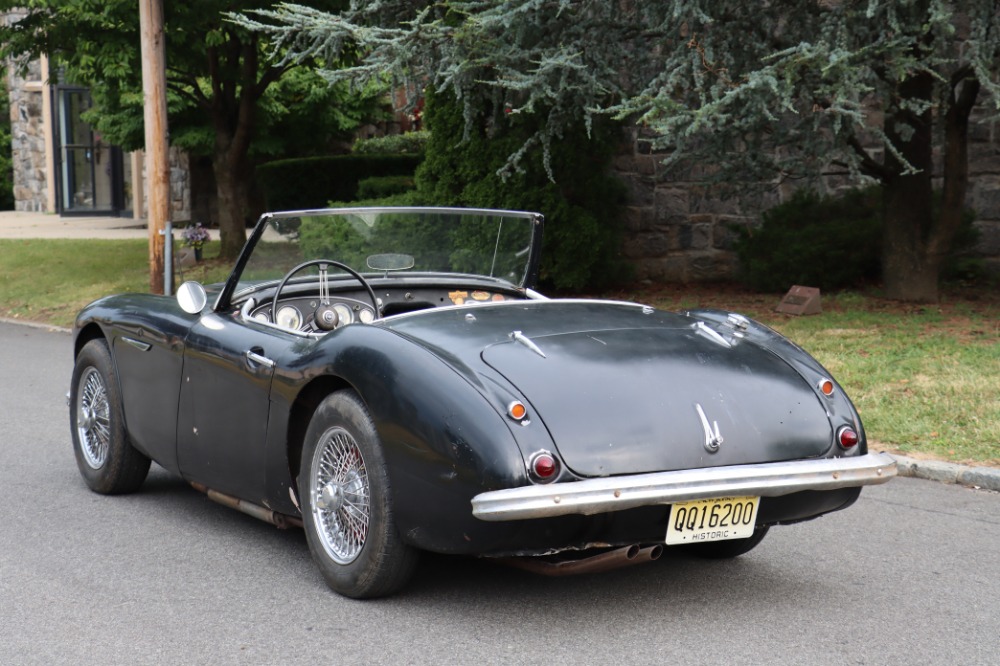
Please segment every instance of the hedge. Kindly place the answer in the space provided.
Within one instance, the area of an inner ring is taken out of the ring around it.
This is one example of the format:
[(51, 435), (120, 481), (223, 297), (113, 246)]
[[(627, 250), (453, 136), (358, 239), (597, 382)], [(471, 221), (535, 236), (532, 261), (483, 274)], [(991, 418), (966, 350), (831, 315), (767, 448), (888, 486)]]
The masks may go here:
[(257, 181), (262, 188), (268, 210), (296, 210), (326, 207), (332, 201), (351, 201), (357, 197), (359, 181), (374, 177), (397, 176), (412, 176), (423, 157), (416, 155), (396, 155), (350, 154), (342, 155), (302, 158), (272, 161), (257, 167)]

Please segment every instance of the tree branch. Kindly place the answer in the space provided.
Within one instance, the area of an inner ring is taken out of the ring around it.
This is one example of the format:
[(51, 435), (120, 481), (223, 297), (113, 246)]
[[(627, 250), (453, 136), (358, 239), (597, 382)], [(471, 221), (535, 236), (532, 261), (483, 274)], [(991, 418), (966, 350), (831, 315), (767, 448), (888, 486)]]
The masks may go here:
[(847, 140), (847, 144), (861, 160), (862, 172), (868, 175), (884, 181), (890, 177), (891, 173), (885, 166), (874, 159), (867, 150), (856, 137), (852, 136)]

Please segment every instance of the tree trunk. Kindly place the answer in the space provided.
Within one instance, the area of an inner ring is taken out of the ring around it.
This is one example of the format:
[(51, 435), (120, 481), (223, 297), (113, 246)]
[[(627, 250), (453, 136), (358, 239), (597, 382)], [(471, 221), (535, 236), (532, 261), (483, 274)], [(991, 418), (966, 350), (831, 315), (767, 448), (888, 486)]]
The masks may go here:
[[(882, 266), (884, 287), (887, 298), (904, 301), (933, 302), (938, 299), (938, 281), (940, 261), (929, 256), (925, 240), (933, 225), (932, 160), (932, 115), (929, 108), (920, 114), (897, 107), (886, 114), (885, 133), (912, 169), (908, 171), (905, 163), (888, 151), (885, 162), (888, 174), (883, 183), (884, 231)], [(933, 81), (927, 73), (921, 73), (902, 82), (898, 93), (902, 100), (930, 103), (933, 90)], [(903, 125), (913, 130), (908, 132)]]
[(257, 37), (252, 37), (244, 44), (231, 35), (225, 50), (230, 68), (238, 62), (239, 72), (239, 84), (224, 85), (222, 74), (226, 67), (218, 62), (221, 54), (213, 49), (209, 49), (213, 92), (211, 111), (215, 133), (215, 144), (212, 162), (217, 188), (220, 241), (220, 257), (231, 260), (236, 258), (246, 241), (246, 216), (249, 210), (248, 198), (251, 169), (249, 153), (256, 122), (256, 104), (262, 93), (277, 74), (273, 71), (257, 82)]
[[(218, 220), (220, 232), (220, 258), (231, 260), (236, 258), (246, 241), (246, 227), (245, 216), (248, 192), (248, 157), (244, 154), (239, 154), (230, 144), (227, 149), (221, 150), (217, 149), (212, 160), (214, 174), (216, 183), (218, 210)], [(216, 141), (217, 146), (224, 141)]]
[[(932, 302), (938, 301), (940, 274), (962, 221), (968, 181), (968, 120), (980, 89), (980, 84), (969, 67), (954, 72), (942, 122), (944, 126), (943, 189), (939, 214), (934, 214), (932, 183), (932, 115), (929, 110), (919, 116), (899, 110), (887, 115), (885, 131), (910, 164), (921, 171), (915, 174), (905, 174), (901, 163), (890, 154), (885, 161), (891, 174), (884, 182), (884, 223), (883, 278), (887, 298), (905, 301)], [(930, 102), (934, 86), (928, 74), (906, 80), (900, 87), (900, 97)], [(899, 121), (905, 121), (916, 131), (905, 141), (898, 127)]]
[(939, 264), (943, 265), (953, 245), (954, 238), (962, 223), (968, 182), (968, 121), (980, 89), (980, 82), (972, 76), (972, 69), (962, 69), (952, 77), (952, 89), (944, 119), (945, 140), (943, 166), (943, 186), (941, 211), (928, 237), (927, 254)]

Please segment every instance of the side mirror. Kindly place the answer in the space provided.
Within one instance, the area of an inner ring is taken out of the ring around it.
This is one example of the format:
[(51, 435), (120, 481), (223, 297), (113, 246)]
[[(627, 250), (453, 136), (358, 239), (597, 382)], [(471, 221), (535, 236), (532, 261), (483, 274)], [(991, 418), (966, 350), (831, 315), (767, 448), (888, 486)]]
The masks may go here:
[(200, 283), (193, 281), (186, 281), (177, 290), (176, 298), (181, 309), (187, 313), (192, 314), (198, 314), (204, 309), (207, 303), (207, 294), (205, 289)]

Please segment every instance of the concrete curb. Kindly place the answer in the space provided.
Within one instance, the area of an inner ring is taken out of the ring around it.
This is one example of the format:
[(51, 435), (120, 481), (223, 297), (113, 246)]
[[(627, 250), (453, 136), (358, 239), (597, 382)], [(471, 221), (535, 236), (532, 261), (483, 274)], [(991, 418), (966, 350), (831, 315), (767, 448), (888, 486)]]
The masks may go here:
[(897, 472), (899, 476), (905, 476), (926, 479), (945, 483), (956, 484), (1000, 492), (1000, 469), (989, 467), (977, 467), (932, 460), (919, 460), (903, 456), (893, 455), (897, 462)]
[(52, 332), (67, 333), (72, 333), (72, 329), (60, 326), (4, 317), (0, 317), (0, 323), (18, 325)]

